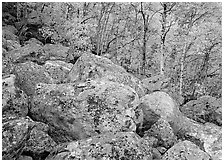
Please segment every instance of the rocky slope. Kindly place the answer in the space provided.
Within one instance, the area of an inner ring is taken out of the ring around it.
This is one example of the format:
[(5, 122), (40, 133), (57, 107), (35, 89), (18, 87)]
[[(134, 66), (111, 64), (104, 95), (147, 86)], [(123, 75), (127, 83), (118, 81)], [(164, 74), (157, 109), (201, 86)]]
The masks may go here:
[[(3, 159), (14, 160), (21, 159), (44, 159), (53, 160), (78, 159), (117, 160), (121, 159), (130, 160), (144, 159), (193, 160), (221, 159), (222, 155), (221, 106), (219, 102), (215, 104), (216, 99), (210, 97), (199, 99), (180, 108), (175, 100), (163, 90), (166, 80), (158, 81), (157, 77), (140, 80), (131, 74), (127, 73), (125, 69), (106, 58), (89, 53), (83, 53), (73, 65), (66, 58), (69, 49), (60, 45), (50, 44), (44, 45), (33, 38), (26, 42), (21, 46), (18, 42), (16, 30), (13, 26), (3, 26), (3, 42), (2, 47), (3, 53), (2, 78), (2, 153)], [(210, 116), (213, 118), (205, 118), (201, 116)]]

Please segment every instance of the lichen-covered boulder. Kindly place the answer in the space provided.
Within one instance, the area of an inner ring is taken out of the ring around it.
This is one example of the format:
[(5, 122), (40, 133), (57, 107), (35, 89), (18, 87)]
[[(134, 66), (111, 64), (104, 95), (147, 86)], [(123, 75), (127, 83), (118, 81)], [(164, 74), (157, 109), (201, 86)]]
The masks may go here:
[(143, 126), (144, 130), (147, 130), (161, 118), (162, 118), (168, 122), (171, 126), (174, 131), (176, 131), (176, 128), (174, 127), (179, 127), (177, 128), (178, 130), (180, 126), (181, 128), (181, 123), (179, 123), (179, 122), (181, 115), (179, 110), (175, 102), (167, 93), (158, 91), (150, 94), (145, 95), (144, 97), (140, 98), (140, 103), (138, 107), (143, 110), (143, 117), (144, 115)]
[(38, 12), (39, 11), (33, 10), (28, 14), (27, 20), (27, 24), (32, 25), (36, 25), (37, 26), (42, 24), (40, 13), (39, 15)]
[(212, 123), (207, 123), (203, 124), (195, 123), (191, 122), (191, 127), (188, 127), (187, 131), (186, 129), (185, 132), (185, 139), (190, 140), (202, 148), (202, 150), (203, 150), (210, 155), (211, 159), (216, 160), (221, 160), (222, 158), (222, 128)]
[(41, 83), (51, 83), (50, 77), (45, 74), (43, 70), (42, 66), (39, 65), (30, 61), (27, 62), (19, 64), (16, 65), (13, 72), (16, 76), (16, 83), (26, 94), (30, 96), (34, 94), (35, 90), (36, 84)]
[(149, 78), (146, 78), (141, 81), (143, 86), (144, 87), (147, 94), (152, 93), (152, 92), (161, 90), (167, 87), (168, 85), (168, 81), (169, 83), (170, 78), (164, 78), (166, 77), (159, 75), (154, 76)]
[(50, 60), (60, 60), (65, 61), (68, 54), (69, 47), (66, 47), (60, 44), (45, 44), (43, 47), (43, 49), (48, 57), (49, 57)]
[(2, 30), (7, 30), (16, 35), (18, 31), (13, 25), (6, 25), (2, 27)]
[(186, 116), (196, 121), (203, 123), (207, 122), (211, 122), (220, 126), (222, 125), (221, 119), (222, 121), (222, 114), (220, 113), (216, 110), (222, 107), (222, 100), (220, 99), (216, 99), (215, 97), (209, 96), (203, 96), (195, 100), (193, 100), (185, 104), (184, 106), (180, 107), (180, 111)]
[(144, 131), (144, 136), (153, 136), (157, 138), (159, 142), (158, 145), (161, 146), (166, 147), (164, 148), (169, 148), (175, 144), (176, 142), (177, 144), (177, 137), (174, 135), (173, 130), (170, 126), (168, 122), (162, 118), (161, 118), (154, 124), (153, 124), (151, 128), (145, 132)]
[(21, 154), (29, 154), (29, 156), (31, 156), (33, 160), (42, 160), (46, 158), (49, 154), (57, 145), (57, 144), (48, 134), (49, 129), (48, 125), (45, 124), (40, 122), (34, 122), (35, 127), (31, 130), (29, 139), (26, 142), (26, 144), (23, 150), (23, 153)]
[(10, 75), (3, 76), (2, 83), (2, 115), (10, 116), (10, 115), (25, 116), (28, 114), (28, 96), (21, 90), (15, 85), (15, 82), (16, 76), (12, 74)]
[(69, 144), (64, 144), (56, 148), (55, 151), (46, 159), (53, 160), (151, 160), (152, 158), (151, 148), (144, 144), (139, 141), (141, 141), (139, 136), (133, 132), (118, 132), (116, 133), (108, 133), (101, 135), (95, 136), (88, 139), (73, 142), (67, 143)]
[(6, 50), (7, 51), (11, 51), (15, 49), (22, 47), (21, 46), (19, 43), (19, 42), (12, 40), (7, 40), (4, 38), (2, 38), (2, 48)]
[(31, 131), (33, 128), (35, 126), (30, 123), (30, 119), (25, 117), (6, 117), (8, 118), (3, 118), (2, 123), (2, 158), (5, 160), (16, 160), (21, 154), (26, 144), (26, 142), (29, 138)]
[(145, 93), (143, 88), (139, 79), (128, 73), (126, 71), (124, 68), (115, 64), (110, 60), (104, 57), (99, 56), (89, 53), (83, 53), (81, 57), (77, 60), (73, 67), (68, 76), (68, 82), (75, 82), (77, 81), (84, 82), (89, 79), (95, 79), (99, 78), (110, 81), (119, 83), (130, 86), (132, 88), (137, 92), (140, 97), (144, 95)]
[(209, 160), (210, 158), (208, 154), (201, 150), (200, 149), (198, 146), (193, 143), (189, 141), (185, 140), (185, 141), (180, 142), (176, 144), (172, 147), (164, 154), (162, 159), (165, 160)]
[(23, 90), (29, 95), (33, 95), (35, 90), (36, 85), (39, 83), (62, 83), (65, 79), (66, 75), (68, 74), (72, 67), (72, 64), (69, 64), (62, 61), (46, 61), (46, 63), (42, 66), (30, 61), (27, 61), (27, 62), (16, 65), (16, 68), (14, 68), (14, 72), (13, 72), (17, 77), (17, 83), (21, 88)]
[(55, 84), (61, 83), (63, 82), (72, 68), (73, 64), (64, 62), (65, 61), (55, 60), (56, 61), (49, 60), (48, 62), (47, 60), (43, 67), (44, 72), (49, 76), (50, 76), (52, 84), (53, 83), (57, 83)]
[(39, 64), (43, 64), (47, 58), (45, 54), (45, 52), (42, 48), (42, 46), (36, 43), (31, 43), (33, 44), (28, 44), (19, 48), (17, 48), (13, 50), (10, 51), (8, 55), (12, 60), (12, 62), (17, 63), (22, 63), (28, 61), (28, 60), (38, 62)]
[(2, 76), (12, 74), (13, 71), (15, 66), (9, 57), (8, 58), (6, 54), (5, 58), (3, 55), (2, 60)]
[(19, 39), (17, 35), (13, 34), (14, 33), (7, 29), (2, 29), (2, 38), (5, 38), (7, 40), (11, 40), (19, 42)]
[(24, 45), (35, 44), (39, 44), (37, 45), (43, 46), (43, 43), (35, 38), (30, 38), (29, 40), (24, 42)]
[(139, 99), (137, 94), (131, 87), (116, 83), (107, 81), (93, 80), (88, 82), (76, 84), (72, 83), (68, 84), (41, 84), (37, 85), (35, 95), (33, 96), (32, 107), (30, 114), (35, 120), (44, 122), (49, 125), (50, 129), (49, 134), (56, 142), (64, 142), (86, 138), (101, 133), (123, 131), (136, 131), (136, 126), (142, 123), (142, 113), (141, 109), (137, 109), (137, 105), (139, 104)]

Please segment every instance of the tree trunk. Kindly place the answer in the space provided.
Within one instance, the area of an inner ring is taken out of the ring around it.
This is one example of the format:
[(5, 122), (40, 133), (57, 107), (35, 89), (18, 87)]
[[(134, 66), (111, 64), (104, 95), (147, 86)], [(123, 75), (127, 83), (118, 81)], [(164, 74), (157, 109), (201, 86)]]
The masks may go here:
[(180, 83), (179, 90), (179, 94), (182, 95), (183, 91), (182, 93), (183, 81), (184, 67), (184, 65), (186, 54), (187, 43), (185, 43), (183, 51), (181, 58), (180, 65)]
[(98, 20), (97, 31), (97, 40), (96, 47), (97, 45), (96, 50), (97, 55), (101, 54), (100, 53), (100, 49), (101, 39), (102, 33), (101, 28), (102, 28), (101, 24), (101, 20), (102, 20), (104, 15), (102, 14), (104, 14), (103, 9), (104, 11), (104, 7), (102, 3), (101, 4), (102, 8), (100, 12), (100, 15)]
[(101, 51), (100, 54), (101, 56), (103, 52), (104, 43), (103, 38), (104, 40), (104, 35), (106, 34), (106, 30), (109, 18), (111, 11), (114, 5), (114, 3), (108, 11), (108, 14), (106, 18), (105, 17), (105, 22), (103, 28), (102, 26), (103, 30), (102, 28), (103, 32), (102, 30), (101, 43), (102, 41), (100, 50)]
[(146, 37), (148, 29), (148, 18), (143, 11), (143, 5), (141, 1), (141, 12), (143, 20), (143, 38), (142, 53), (142, 61), (141, 72), (144, 76), (145, 72), (146, 56), (146, 45), (147, 41)]
[(167, 7), (166, 3), (163, 3), (162, 6), (163, 6), (162, 19), (162, 25), (161, 34), (162, 32), (161, 37), (161, 44), (160, 59), (160, 75), (163, 76), (164, 76), (164, 62), (165, 58), (164, 60), (165, 54), (165, 44), (166, 30), (166, 26), (167, 12), (166, 14)]

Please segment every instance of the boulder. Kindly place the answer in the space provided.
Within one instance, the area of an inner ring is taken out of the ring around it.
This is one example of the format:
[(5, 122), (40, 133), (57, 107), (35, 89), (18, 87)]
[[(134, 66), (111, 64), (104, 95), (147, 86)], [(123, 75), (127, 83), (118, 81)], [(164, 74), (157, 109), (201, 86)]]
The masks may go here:
[(23, 150), (23, 153), (21, 154), (26, 154), (32, 157), (33, 160), (44, 160), (49, 154), (57, 145), (56, 142), (46, 133), (50, 130), (49, 129), (48, 125), (45, 124), (40, 122), (36, 122), (34, 123), (35, 127), (31, 130), (29, 139), (26, 142), (26, 144)]
[(159, 140), (155, 137), (153, 136), (148, 136), (146, 135), (142, 137), (144, 143), (148, 143), (146, 144), (151, 147), (156, 148), (158, 145)]
[(130, 86), (132, 88), (137, 92), (140, 97), (144, 95), (144, 90), (139, 79), (128, 73), (126, 71), (124, 68), (115, 64), (110, 60), (106, 58), (89, 53), (83, 53), (81, 57), (77, 60), (72, 69), (68, 75), (68, 82), (84, 82), (89, 79), (95, 79), (99, 78), (101, 79), (119, 83)]
[(144, 118), (143, 123), (143, 127), (144, 131), (148, 130), (154, 124), (161, 118), (162, 118), (168, 122), (171, 126), (174, 131), (174, 132), (181, 128), (182, 126), (180, 122), (182, 115), (179, 110), (175, 102), (167, 93), (159, 91), (148, 94), (144, 96), (145, 97), (140, 98), (140, 103), (138, 107), (143, 110), (143, 116)]
[(169, 148), (175, 144), (176, 142), (177, 144), (177, 137), (174, 135), (173, 130), (170, 126), (168, 122), (165, 120), (161, 118), (154, 124), (153, 124), (151, 128), (145, 132), (144, 131), (144, 136), (150, 136), (148, 137), (153, 136), (160, 140), (159, 141), (158, 145), (161, 146), (166, 147), (164, 148)]
[(12, 40), (7, 40), (4, 38), (2, 38), (2, 48), (5, 49), (7, 50), (5, 51), (11, 51), (15, 49), (22, 47), (21, 46), (19, 43), (19, 42)]
[(11, 40), (19, 42), (19, 39), (17, 35), (13, 34), (13, 32), (12, 32), (6, 28), (7, 29), (2, 29), (2, 38), (5, 38), (7, 40)]
[(159, 91), (167, 87), (168, 85), (168, 81), (169, 83), (170, 78), (164, 78), (166, 77), (159, 75), (154, 76), (149, 78), (146, 78), (141, 81), (143, 86), (145, 89), (146, 94), (149, 94), (155, 91)]
[(44, 52), (41, 45), (33, 43), (32, 44), (28, 44), (10, 51), (9, 54), (10, 57), (14, 63), (22, 63), (28, 61), (28, 60), (38, 62), (39, 64), (43, 64), (47, 58), (47, 57)]
[(72, 142), (62, 145), (61, 146), (56, 148), (55, 151), (46, 159), (53, 160), (151, 160), (152, 158), (151, 148), (139, 142), (140, 141), (140, 137), (136, 134), (133, 132), (118, 132), (116, 133), (107, 133), (92, 137), (88, 139)]
[(200, 149), (198, 146), (193, 143), (189, 141), (185, 140), (185, 141), (180, 142), (176, 144), (167, 151), (163, 156), (162, 160), (209, 160), (210, 158), (208, 154), (201, 150)]
[(30, 114), (35, 120), (44, 122), (49, 125), (50, 129), (49, 134), (56, 142), (63, 142), (82, 139), (99, 134), (108, 132), (127, 131), (136, 131), (136, 125), (140, 125), (142, 121), (142, 113), (141, 109), (137, 109), (137, 105), (139, 104), (139, 100), (138, 96), (134, 90), (128, 86), (117, 83), (107, 81), (93, 80), (88, 82), (75, 84), (74, 83), (66, 84), (39, 84), (37, 85), (35, 94), (32, 101), (32, 107)]
[(72, 69), (73, 65), (74, 64), (64, 62), (64, 61), (57, 60), (53, 61), (49, 60), (48, 62), (47, 60), (43, 67), (44, 72), (49, 76), (50, 76), (52, 84), (53, 83), (54, 83), (58, 84), (64, 82), (64, 81), (66, 78), (71, 69)]
[(212, 123), (198, 124), (200, 123), (192, 122), (191, 120), (191, 124), (189, 121), (185, 120), (185, 121), (183, 120), (184, 123), (188, 122), (190, 125), (190, 126), (185, 128), (184, 136), (186, 140), (190, 140), (192, 142), (196, 144), (203, 150), (210, 155), (211, 159), (216, 160), (221, 160), (222, 158), (222, 128)]
[(7, 30), (14, 34), (15, 36), (17, 34), (18, 30), (16, 29), (17, 28), (11, 25), (6, 25), (2, 27), (2, 30)]
[(33, 10), (32, 12), (28, 14), (27, 24), (30, 25), (37, 25), (35, 26), (40, 25), (42, 24), (40, 16), (41, 15), (37, 12), (39, 11)]
[(15, 66), (11, 60), (7, 55), (7, 53), (5, 57), (3, 55), (2, 60), (2, 76), (7, 75), (8, 75), (12, 74)]
[(43, 46), (43, 43), (35, 38), (30, 38), (29, 40), (24, 42), (24, 45), (35, 44), (39, 44), (37, 45)]
[(198, 122), (202, 123), (211, 122), (220, 126), (222, 125), (222, 115), (220, 111), (218, 109), (222, 107), (222, 100), (220, 99), (216, 99), (215, 97), (209, 96), (203, 96), (195, 100), (193, 100), (180, 107), (180, 111), (186, 116)]
[(66, 60), (68, 53), (69, 47), (66, 47), (60, 44), (45, 44), (43, 47), (43, 49), (48, 57), (49, 57), (50, 60), (59, 60), (66, 61)]
[(156, 148), (152, 148), (152, 159), (155, 160), (161, 160), (162, 159), (162, 155), (161, 154)]
[(35, 90), (36, 84), (41, 83), (52, 83), (50, 77), (45, 74), (42, 66), (38, 65), (37, 64), (30, 61), (26, 61), (28, 62), (17, 64), (16, 67), (15, 67), (13, 72), (16, 76), (16, 83), (28, 96), (32, 96), (33, 95)]
[(4, 76), (2, 80), (2, 115), (4, 115), (9, 116), (13, 114), (18, 116), (22, 116), (25, 117), (28, 113), (28, 96), (21, 90), (15, 85), (15, 82), (16, 76), (12, 74), (10, 75)]
[(220, 145), (216, 147), (215, 144), (221, 140), (221, 127), (211, 123), (207, 124), (201, 124), (195, 121), (184, 116), (179, 110), (172, 98), (164, 92), (153, 92), (155, 93), (148, 94), (141, 98), (139, 107), (141, 107), (143, 111), (143, 129), (147, 130), (151, 128), (153, 124), (157, 122), (161, 118), (165, 119), (170, 125), (173, 130), (174, 134), (180, 139), (187, 140), (192, 142), (198, 146), (202, 150), (203, 150), (210, 155), (212, 159), (221, 159), (221, 147)]
[(34, 94), (35, 88), (38, 83), (57, 83), (55, 84), (62, 83), (65, 79), (65, 78), (71, 69), (72, 68), (72, 64), (66, 63), (62, 61), (46, 61), (44, 65), (42, 66), (30, 61), (26, 61), (28, 62), (17, 64), (15, 69), (13, 73), (17, 76), (17, 83), (21, 89), (22, 89), (30, 96)]
[(26, 117), (10, 117), (8, 118), (3, 118), (2, 123), (2, 159), (7, 160), (14, 160), (18, 159), (22, 152), (26, 144), (26, 142), (29, 138), (31, 131), (33, 128), (35, 126), (30, 123), (30, 119)]

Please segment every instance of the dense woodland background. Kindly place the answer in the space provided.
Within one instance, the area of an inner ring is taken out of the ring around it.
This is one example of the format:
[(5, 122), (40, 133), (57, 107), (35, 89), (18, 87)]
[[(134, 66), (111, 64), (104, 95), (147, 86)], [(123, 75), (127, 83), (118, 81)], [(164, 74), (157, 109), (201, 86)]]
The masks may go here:
[(221, 3), (173, 3), (167, 2), (163, 3), (147, 2), (137, 2), (123, 3), (113, 2), (107, 3), (103, 2), (91, 3), (86, 2), (80, 3), (69, 2), (57, 3), (16, 2), (14, 3), (2, 3), (3, 19), (3, 23), (15, 25), (18, 31), (19, 40), (21, 45), (30, 38), (34, 37), (44, 43), (61, 44), (66, 47), (70, 47), (71, 55), (80, 55), (84, 51), (90, 51), (97, 55), (102, 55), (108, 57), (114, 62), (122, 66), (129, 72), (142, 79), (159, 75), (169, 78), (168, 89), (177, 95), (183, 97), (184, 102), (194, 99), (204, 95), (209, 95), (217, 98), (221, 98), (221, 69), (222, 65), (221, 58), (221, 25)]

